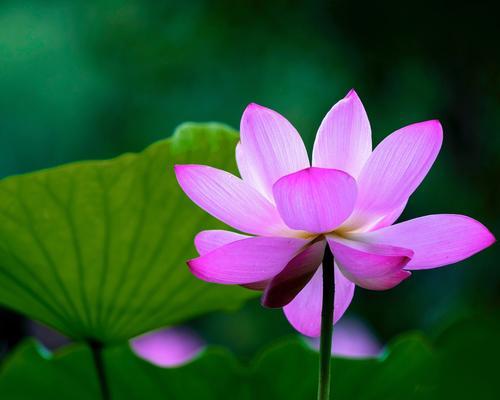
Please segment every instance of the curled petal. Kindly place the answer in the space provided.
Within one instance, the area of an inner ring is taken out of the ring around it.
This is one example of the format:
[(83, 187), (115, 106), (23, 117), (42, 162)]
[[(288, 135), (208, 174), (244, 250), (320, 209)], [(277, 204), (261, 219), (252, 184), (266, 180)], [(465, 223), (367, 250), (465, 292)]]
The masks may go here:
[(274, 206), (256, 190), (235, 176), (227, 172), (204, 165), (175, 165), (175, 171), (177, 179), (181, 187), (191, 200), (211, 215), (236, 229), (253, 234), (270, 235), (280, 233), (284, 230), (287, 230)]
[(292, 229), (302, 230), (312, 233), (322, 233), (331, 231), (340, 225), (348, 218), (352, 211), (356, 200), (357, 189), (355, 180), (345, 172), (337, 170), (311, 167), (283, 177), (274, 185), (273, 190), (277, 208), (285, 223)]
[(272, 200), (272, 186), (281, 177), (310, 166), (306, 149), (300, 136), (293, 126), (280, 114), (270, 109), (251, 103), (245, 110), (242, 117), (240, 129), (241, 144), (237, 151), (237, 161), (243, 180), (253, 186), (269, 199)]
[(295, 296), (299, 293), (310, 280), (321, 263), (324, 253), (325, 245), (325, 241), (321, 240), (309, 246), (291, 260), (282, 271), (273, 278), (268, 284), (262, 298), (262, 305), (273, 308), (280, 308), (291, 302)]
[(409, 272), (402, 269), (408, 264), (414, 252), (404, 248), (387, 245), (370, 244), (348, 240), (338, 237), (328, 237), (327, 239), (333, 254), (338, 265), (344, 276), (361, 287), (373, 290), (385, 290), (394, 287), (402, 281), (410, 276)]
[(362, 103), (354, 90), (351, 90), (345, 98), (336, 103), (323, 120), (318, 131), (314, 145), (313, 154), (313, 161), (312, 165), (318, 167), (343, 170), (348, 173), (353, 177), (357, 177), (372, 152), (371, 130), (368, 118)]
[(303, 239), (276, 237), (253, 237), (232, 242), (197, 258), (188, 261), (188, 265), (194, 275), (205, 281), (224, 284), (246, 284), (266, 280), (278, 274), (286, 265), (308, 242)]
[(438, 121), (433, 120), (409, 125), (391, 134), (377, 146), (366, 163), (357, 180), (359, 191), (355, 211), (349, 222), (354, 226), (377, 220), (399, 208), (410, 196), (423, 180), (436, 158), (442, 143), (442, 127)]
[(405, 247), (413, 250), (414, 254), (411, 260), (405, 268), (414, 270), (435, 268), (454, 263), (465, 259), (486, 248), (495, 242), (495, 238), (487, 228), (479, 222), (467, 216), (452, 214), (438, 214), (425, 216), (407, 221), (371, 232), (351, 235), (353, 239), (365, 242)]
[[(317, 337), (321, 335), (321, 316), (323, 285), (322, 280), (323, 274), (322, 267), (319, 267), (310, 282), (304, 288), (289, 304), (284, 307), (284, 313), (288, 320), (295, 329), (306, 336)], [(343, 276), (335, 265), (335, 288), (334, 311), (334, 323), (340, 319), (348, 307), (352, 300), (354, 293), (355, 285)]]
[(235, 241), (243, 239), (250, 238), (250, 236), (244, 235), (229, 231), (221, 230), (205, 230), (197, 234), (194, 240), (195, 247), (200, 255), (204, 255), (218, 248)]

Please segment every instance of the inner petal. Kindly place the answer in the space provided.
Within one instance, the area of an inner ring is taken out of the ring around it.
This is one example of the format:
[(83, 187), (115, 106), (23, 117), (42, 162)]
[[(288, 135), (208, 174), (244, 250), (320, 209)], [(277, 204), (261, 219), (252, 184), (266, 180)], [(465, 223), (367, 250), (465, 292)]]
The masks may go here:
[(240, 129), (240, 137), (241, 141), (236, 151), (237, 164), (244, 181), (258, 190), (268, 199), (272, 199), (272, 186), (280, 177), (310, 166), (306, 148), (298, 132), (283, 116), (273, 110), (251, 103), (246, 109), (242, 117)]
[(329, 232), (341, 225), (349, 216), (353, 210), (357, 195), (357, 188), (355, 180), (347, 173), (339, 170), (310, 167), (283, 177), (274, 184), (273, 191), (276, 206), (284, 222), (292, 229), (303, 230), (311, 233), (318, 234)]

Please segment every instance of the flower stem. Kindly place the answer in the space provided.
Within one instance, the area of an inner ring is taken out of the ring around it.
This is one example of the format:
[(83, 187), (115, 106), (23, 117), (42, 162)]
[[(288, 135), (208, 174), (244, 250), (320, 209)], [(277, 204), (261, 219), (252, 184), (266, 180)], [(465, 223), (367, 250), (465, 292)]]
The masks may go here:
[(335, 292), (334, 269), (334, 263), (333, 254), (327, 244), (325, 251), (322, 264), (323, 272), (323, 292), (321, 318), (320, 358), (320, 368), (318, 390), (318, 400), (330, 400), (330, 379), (331, 357), (333, 326), (334, 298)]
[(111, 398), (107, 379), (105, 369), (103, 357), (103, 343), (93, 340), (89, 340), (88, 344), (91, 350), (94, 363), (100, 388), (101, 396), (101, 400), (110, 400)]

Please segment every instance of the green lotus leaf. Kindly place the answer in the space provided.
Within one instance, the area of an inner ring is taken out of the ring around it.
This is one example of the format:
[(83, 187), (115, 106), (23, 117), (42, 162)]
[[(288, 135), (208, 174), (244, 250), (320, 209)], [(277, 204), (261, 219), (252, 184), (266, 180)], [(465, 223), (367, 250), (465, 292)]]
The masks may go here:
[[(270, 348), (248, 365), (243, 365), (227, 351), (219, 348), (209, 348), (188, 364), (177, 368), (163, 368), (157, 367), (135, 356), (125, 344), (104, 349), (104, 360), (112, 398), (123, 400), (197, 399), (201, 400), (224, 399), (251, 400), (267, 400), (314, 399), (316, 394), (318, 353), (307, 346), (303, 340), (297, 338), (286, 340)], [(35, 398), (43, 400), (62, 399), (88, 400), (100, 398), (99, 390), (90, 352), (87, 346), (81, 344), (70, 346), (55, 354), (50, 354), (34, 341), (30, 340), (20, 345), (4, 364), (0, 374), (0, 393), (10, 400), (21, 400)], [(334, 398), (344, 400), (428, 399), (420, 394), (425, 392), (432, 358), (429, 348), (419, 335), (410, 335), (400, 339), (392, 345), (384, 356), (378, 359), (356, 359), (335, 358), (333, 364), (333, 376)]]
[[(335, 356), (332, 363), (332, 386), (334, 399), (365, 400), (409, 400), (426, 399), (432, 387), (433, 354), (427, 342), (417, 333), (403, 335), (395, 340), (379, 358), (354, 359)], [(263, 398), (285, 400), (293, 400), (314, 399), (317, 393), (319, 357), (317, 352), (313, 351), (304, 344), (296, 341), (288, 341), (277, 345), (270, 351), (265, 352), (255, 361), (253, 386), (256, 400)]]
[(220, 309), (233, 309), (255, 293), (245, 289), (206, 284), (192, 276), (185, 264), (185, 260), (194, 256), (193, 238), (199, 230), (222, 227), (222, 225), (191, 203), (178, 187), (172, 165), (180, 163), (202, 163), (234, 172), (234, 150), (238, 137), (236, 132), (225, 126), (217, 124), (183, 124), (171, 138), (152, 145), (139, 154), (126, 154), (111, 160), (79, 162), (37, 172), (7, 178), (0, 181), (0, 303), (54, 328), (77, 340), (95, 340), (107, 343), (127, 339), (149, 330), (179, 322), (199, 314)]
[[(235, 358), (229, 352), (222, 349), (207, 349), (200, 358), (181, 368), (163, 368), (157, 367), (135, 356), (127, 345), (122, 344), (104, 349), (104, 362), (110, 390), (111, 398), (123, 400), (190, 399), (210, 400), (223, 399), (234, 390), (247, 390), (243, 374)], [(89, 347), (79, 344), (69, 346), (53, 355), (33, 340), (27, 340), (19, 346), (6, 362), (0, 373), (0, 393), (8, 400), (25, 400), (29, 399), (52, 400), (66, 399), (79, 400), (92, 400), (101, 398), (100, 390)], [(241, 400), (245, 397), (233, 397)]]
[[(354, 359), (334, 357), (332, 367), (333, 398), (337, 400), (415, 400), (468, 399), (495, 400), (500, 398), (500, 387), (497, 380), (500, 351), (498, 336), (500, 321), (497, 316), (465, 319), (448, 327), (431, 345), (418, 333), (406, 334), (395, 339), (380, 357), (368, 359)], [(293, 400), (314, 399), (316, 394), (318, 363), (318, 354), (297, 337), (281, 341), (264, 351), (248, 365), (244, 365), (225, 349), (208, 348), (188, 364), (177, 368), (160, 368), (140, 359), (124, 344), (104, 348), (104, 362), (113, 399), (128, 400), (193, 399), (206, 400), (230, 398), (240, 400)], [(11, 400), (39, 399), (43, 400), (64, 399), (87, 400), (100, 398), (96, 374), (88, 346), (81, 344), (71, 345), (51, 354), (33, 340), (27, 340), (14, 350), (0, 367), (0, 393), (3, 398)]]

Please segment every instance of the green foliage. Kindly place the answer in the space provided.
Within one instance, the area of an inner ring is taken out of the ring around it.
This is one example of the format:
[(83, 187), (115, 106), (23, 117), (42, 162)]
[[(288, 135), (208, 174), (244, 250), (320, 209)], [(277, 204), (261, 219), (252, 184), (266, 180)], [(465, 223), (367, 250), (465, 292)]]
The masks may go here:
[[(229, 398), (234, 399), (246, 399), (301, 400), (314, 398), (316, 393), (318, 354), (298, 338), (281, 343), (269, 349), (249, 366), (244, 367), (228, 352), (214, 347), (204, 351), (200, 357), (188, 364), (179, 368), (158, 368), (136, 357), (127, 346), (112, 347), (105, 351), (105, 361), (113, 398), (126, 400), (195, 399), (204, 400)], [(18, 400), (31, 398), (46, 399), (65, 399), (86, 400), (99, 398), (99, 391), (89, 349), (81, 344), (68, 347), (53, 357), (33, 341), (27, 341), (18, 348), (7, 361), (0, 376), (0, 392), (10, 400)], [(422, 366), (429, 361), (431, 356), (428, 347), (419, 336), (409, 336), (395, 343), (388, 351), (388, 355), (380, 359), (357, 360), (338, 358), (334, 359), (333, 370), (335, 397), (339, 399), (414, 399), (417, 387), (425, 384), (426, 372)], [(416, 363), (409, 365), (406, 357), (415, 357)]]
[[(491, 400), (498, 399), (500, 394), (496, 377), (500, 348), (496, 335), (500, 324), (499, 319), (483, 319), (464, 320), (448, 328), (431, 345), (417, 333), (403, 335), (390, 344), (382, 356), (371, 359), (334, 358), (332, 373), (335, 400), (411, 400), (472, 399)], [(113, 398), (123, 400), (197, 399), (201, 400), (222, 399), (243, 399), (302, 400), (315, 398), (317, 380), (318, 354), (297, 337), (280, 342), (265, 351), (248, 365), (242, 365), (229, 351), (218, 348), (209, 348), (194, 360), (178, 368), (158, 368), (139, 358), (125, 344), (105, 348), (104, 358)], [(5, 362), (0, 371), (0, 393), (8, 400), (41, 399), (64, 399), (87, 400), (99, 398), (97, 379), (88, 347), (83, 344), (71, 345), (54, 354), (49, 353), (34, 341), (30, 340), (20, 345)]]
[(207, 284), (192, 277), (185, 264), (186, 259), (194, 256), (193, 237), (198, 231), (222, 226), (191, 203), (178, 187), (173, 170), (174, 164), (199, 163), (234, 171), (234, 149), (238, 135), (228, 127), (216, 124), (185, 124), (180, 127), (172, 138), (157, 143), (138, 154), (126, 154), (113, 160), (80, 162), (38, 172), (7, 178), (0, 182), (0, 303), (46, 324), (75, 339), (94, 339), (106, 342), (123, 340), (152, 329), (179, 322), (199, 314), (219, 309), (234, 309), (241, 301), (254, 295), (251, 291), (235, 287), (225, 287)]
[[(429, 346), (418, 334), (411, 334), (399, 338), (392, 344), (383, 356), (377, 359), (353, 359), (338, 357), (334, 358), (332, 366), (332, 377), (333, 397), (337, 399), (365, 400), (410, 399), (420, 399), (422, 393), (428, 391), (430, 383), (429, 368), (432, 363), (432, 355)], [(272, 399), (294, 400), (314, 399), (317, 388), (318, 353), (296, 342), (285, 342), (262, 354), (255, 364), (254, 371), (255, 399), (267, 398)], [(411, 358), (412, 362), (408, 363)]]
[(500, 320), (497, 312), (496, 317), (485, 317), (462, 321), (447, 328), (440, 336), (436, 342), (436, 350), (439, 362), (440, 380), (435, 399), (453, 399), (458, 400), (465, 399), (498, 400), (500, 396), (500, 386), (498, 378), (499, 371), (500, 349), (499, 335), (500, 329)]
[[(134, 355), (127, 345), (105, 349), (104, 360), (113, 399), (145, 399), (152, 400), (169, 398), (174, 399), (224, 399), (228, 389), (233, 390), (239, 386), (236, 378), (238, 366), (234, 357), (221, 349), (207, 350), (202, 357), (190, 364), (178, 369), (163, 369), (152, 365)], [(84, 344), (67, 347), (60, 353), (53, 356), (49, 354), (35, 342), (31, 340), (22, 344), (5, 364), (0, 380), (0, 390), (6, 399), (18, 400), (25, 399), (64, 399), (87, 400), (100, 398), (100, 391), (90, 352)]]

